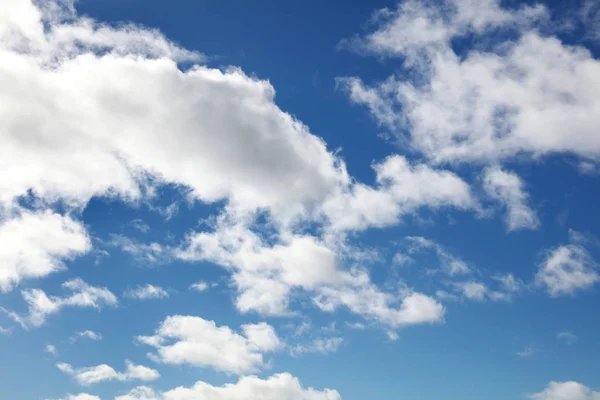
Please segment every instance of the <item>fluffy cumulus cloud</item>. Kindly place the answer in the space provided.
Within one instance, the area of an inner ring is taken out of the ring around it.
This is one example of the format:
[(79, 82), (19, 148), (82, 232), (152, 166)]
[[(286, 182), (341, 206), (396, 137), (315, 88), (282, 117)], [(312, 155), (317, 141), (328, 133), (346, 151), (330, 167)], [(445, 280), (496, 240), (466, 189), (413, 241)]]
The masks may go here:
[(91, 286), (79, 278), (76, 278), (63, 283), (62, 287), (72, 292), (68, 295), (62, 297), (56, 296), (49, 296), (43, 291), (39, 289), (28, 289), (22, 291), (22, 295), (28, 306), (28, 313), (23, 315), (1, 308), (5, 313), (24, 328), (38, 327), (44, 324), (48, 316), (60, 312), (62, 309), (71, 307), (100, 309), (105, 306), (115, 306), (118, 302), (117, 297), (110, 291), (106, 288)]
[(324, 311), (333, 311), (343, 306), (353, 312), (387, 325), (398, 326), (442, 321), (445, 311), (444, 307), (431, 298), (421, 293), (385, 293), (371, 282), (368, 274), (364, 271), (348, 271), (341, 267), (344, 260), (336, 246), (313, 236), (291, 234), (283, 235), (279, 244), (268, 245), (260, 235), (250, 230), (242, 224), (232, 224), (225, 220), (220, 220), (214, 232), (197, 233), (190, 236), (186, 247), (180, 249), (177, 256), (185, 260), (208, 260), (224, 266), (233, 271), (233, 280), (238, 289), (237, 308), (242, 312), (254, 311), (264, 315), (290, 315), (289, 304), (293, 289), (307, 291), (317, 306)]
[[(149, 174), (159, 181), (184, 185), (190, 188), (192, 196), (207, 202), (229, 199), (234, 206), (243, 209), (268, 208), (279, 214), (304, 211), (333, 186), (348, 179), (322, 141), (308, 131), (307, 127), (279, 109), (273, 102), (275, 91), (268, 82), (248, 77), (239, 68), (223, 71), (200, 66), (181, 72), (176, 61), (198, 58), (194, 54), (175, 46), (157, 32), (134, 27), (125, 29), (113, 28), (73, 14), (54, 19), (46, 30), (48, 15), (29, 1), (11, 0), (3, 12), (4, 23), (0, 35), (0, 52), (4, 61), (0, 73), (4, 81), (15, 83), (3, 89), (2, 130), (3, 139), (1, 187), (2, 201), (9, 202), (29, 191), (47, 200), (61, 199), (74, 204), (85, 203), (92, 195), (116, 195), (133, 200), (141, 195), (144, 177)], [(30, 82), (25, 91), (18, 82)]]
[(544, 391), (530, 395), (529, 397), (534, 400), (600, 400), (600, 393), (592, 390), (583, 384), (573, 381), (569, 381), (567, 382), (550, 382), (546, 389)]
[(589, 289), (600, 280), (600, 275), (597, 271), (597, 265), (586, 250), (582, 247), (578, 245), (564, 245), (549, 251), (546, 258), (540, 265), (535, 277), (535, 280), (538, 285), (546, 289), (549, 294), (554, 297), (564, 295), (572, 295), (581, 290)]
[[(77, 15), (72, 7), (38, 7), (31, 1), (11, 0), (3, 9), (0, 36), (0, 80), (13, 83), (3, 88), (0, 127), (3, 143), (0, 153), (0, 204), (13, 209), (21, 196), (31, 196), (41, 210), (57, 202), (67, 208), (83, 208), (92, 196), (109, 196), (133, 203), (151, 196), (156, 185), (168, 184), (186, 188), (189, 199), (208, 203), (225, 202), (217, 231), (190, 233), (187, 243), (175, 254), (183, 259), (212, 261), (229, 269), (238, 292), (237, 307), (242, 312), (256, 311), (268, 315), (289, 315), (290, 296), (298, 288), (329, 299), (328, 310), (339, 304), (369, 317), (400, 324), (441, 319), (442, 307), (420, 293), (405, 298), (412, 304), (417, 298), (426, 316), (405, 318), (407, 305), (396, 308), (403, 296), (382, 293), (361, 274), (348, 273), (338, 252), (345, 248), (344, 232), (396, 224), (403, 215), (423, 207), (477, 208), (468, 184), (451, 172), (409, 162), (402, 156), (391, 156), (373, 166), (377, 175), (375, 187), (356, 182), (347, 174), (345, 164), (299, 121), (279, 109), (274, 102), (275, 91), (269, 82), (250, 77), (235, 67), (223, 70), (197, 65), (182, 71), (179, 61), (200, 61), (202, 56), (183, 49), (165, 39), (160, 33), (133, 26), (111, 27)], [(62, 228), (80, 240), (62, 240), (59, 247), (39, 250), (39, 239), (26, 251), (48, 261), (26, 272), (10, 272), (0, 283), (6, 290), (25, 276), (42, 276), (61, 267), (61, 260), (89, 250), (84, 228), (63, 216), (55, 216), (66, 221)], [(121, 236), (113, 236), (113, 244), (144, 262), (158, 262), (169, 257), (173, 250), (156, 243), (144, 245)], [(261, 237), (261, 226), (256, 227), (257, 215), (265, 215), (278, 232), (268, 246)], [(344, 294), (356, 287), (378, 304), (360, 304)], [(305, 233), (306, 222), (321, 224), (325, 237)], [(331, 300), (337, 292), (341, 298)]]
[(472, 196), (469, 185), (451, 171), (435, 169), (423, 164), (412, 164), (404, 157), (396, 155), (387, 158), (381, 162), (373, 165), (376, 175), (377, 187), (356, 183), (346, 190), (328, 197), (323, 206), (323, 211), (331, 223), (330, 229), (339, 230), (360, 230), (370, 227), (383, 227), (392, 225), (398, 222), (401, 216), (424, 206), (432, 208), (437, 208), (445, 206), (460, 209), (471, 209), (477, 206), (476, 202)]
[(155, 347), (157, 353), (150, 353), (151, 358), (159, 362), (167, 364), (187, 364), (200, 367), (211, 367), (219, 371), (236, 374), (245, 374), (257, 371), (265, 367), (267, 363), (264, 358), (264, 354), (278, 350), (282, 345), (273, 327), (265, 323), (241, 325), (242, 333), (238, 333), (226, 326), (218, 326), (212, 321), (207, 321), (200, 317), (175, 315), (167, 317), (152, 336), (137, 336), (138, 342)]
[(114, 400), (192, 400), (196, 399), (215, 400), (236, 400), (240, 399), (255, 400), (341, 400), (341, 397), (337, 391), (330, 389), (325, 389), (321, 391), (311, 388), (303, 388), (298, 379), (287, 373), (280, 373), (264, 379), (253, 376), (242, 377), (237, 383), (220, 386), (213, 386), (207, 383), (200, 381), (191, 387), (180, 387), (161, 393), (156, 391), (149, 387), (143, 386), (135, 388), (125, 395), (117, 396)]
[(82, 224), (68, 216), (63, 216), (50, 211), (30, 212), (25, 211), (12, 215), (2, 216), (0, 204), (0, 269), (0, 292), (5, 292), (10, 290), (23, 279), (44, 277), (64, 268), (63, 260), (72, 258), (90, 250), (91, 246), (90, 240), (85, 229)]
[(502, 204), (507, 209), (506, 220), (507, 229), (511, 231), (521, 229), (534, 229), (538, 227), (539, 221), (536, 214), (528, 204), (528, 196), (523, 187), (523, 182), (516, 174), (502, 170), (498, 167), (490, 167), (485, 170), (484, 177), (484, 188), (488, 195)]
[[(376, 14), (377, 28), (366, 36), (349, 42), (350, 46), (364, 52), (400, 59), (406, 73), (399, 73), (380, 83), (367, 84), (357, 77), (342, 78), (339, 82), (348, 92), (352, 101), (366, 106), (379, 122), (435, 162), (497, 160), (523, 153), (536, 156), (560, 152), (574, 153), (585, 159), (596, 159), (600, 154), (600, 140), (596, 128), (600, 123), (600, 102), (596, 96), (600, 83), (595, 77), (600, 73), (600, 62), (584, 47), (566, 45), (555, 37), (542, 35), (536, 27), (548, 20), (549, 12), (542, 6), (523, 6), (518, 9), (502, 7), (500, 0), (472, 1), (444, 0), (441, 5), (424, 0), (410, 0), (401, 3), (396, 10), (383, 10)], [(457, 53), (451, 42), (468, 37), (478, 45), (462, 53)]]
[(134, 380), (149, 381), (153, 381), (159, 378), (160, 374), (154, 369), (144, 366), (135, 364), (127, 360), (126, 363), (126, 370), (123, 372), (118, 372), (109, 365), (103, 364), (91, 367), (79, 368), (73, 368), (70, 364), (64, 363), (58, 363), (57, 368), (61, 371), (71, 376), (80, 384), (85, 386), (106, 381), (129, 381)]
[(169, 293), (161, 287), (149, 284), (147, 284), (142, 286), (138, 286), (135, 288), (128, 290), (124, 293), (124, 296), (134, 299), (144, 300), (155, 299), (159, 299), (169, 297)]

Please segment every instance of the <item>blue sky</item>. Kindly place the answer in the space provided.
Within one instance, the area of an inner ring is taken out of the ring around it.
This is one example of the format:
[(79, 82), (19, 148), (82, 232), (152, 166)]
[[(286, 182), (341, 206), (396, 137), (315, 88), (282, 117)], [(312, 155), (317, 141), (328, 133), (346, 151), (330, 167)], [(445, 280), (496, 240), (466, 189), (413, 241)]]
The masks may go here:
[(596, 400), (600, 398), (598, 316), (600, 271), (599, 190), (600, 124), (600, 7), (592, 1), (561, 2), (428, 0), (295, 2), (90, 0), (8, 0), (0, 12), (0, 138), (0, 399), (81, 400), (328, 400), (399, 399), (422, 400)]

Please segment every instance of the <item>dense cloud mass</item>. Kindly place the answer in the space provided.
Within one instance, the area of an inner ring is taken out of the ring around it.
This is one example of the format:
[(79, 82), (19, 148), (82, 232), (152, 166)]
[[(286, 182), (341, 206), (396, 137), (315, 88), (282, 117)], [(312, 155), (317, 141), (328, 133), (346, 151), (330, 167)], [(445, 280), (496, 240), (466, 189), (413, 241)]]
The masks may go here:
[[(370, 74), (335, 78), (342, 101), (364, 106), (397, 147), (364, 162), (362, 173), (350, 173), (341, 149), (333, 149), (293, 114), (278, 107), (272, 82), (235, 66), (215, 68), (200, 51), (184, 49), (157, 30), (125, 22), (107, 24), (77, 13), (75, 0), (4, 0), (0, 8), (0, 291), (0, 337), (10, 339), (19, 326), (32, 336), (52, 327), (53, 336), (38, 347), (44, 358), (32, 371), (41, 375), (44, 362), (75, 388), (96, 389), (101, 396), (62, 388), (62, 400), (99, 400), (115, 387), (116, 400), (342, 400), (340, 392), (281, 371), (278, 357), (322, 357), (343, 352), (358, 343), (381, 346), (372, 354), (383, 354), (400, 342), (403, 361), (413, 369), (429, 356), (426, 351), (410, 356), (420, 340), (445, 341), (419, 332), (405, 341), (401, 330), (420, 325), (442, 325), (451, 317), (450, 307), (507, 307), (522, 296), (542, 296), (547, 301), (569, 301), (582, 292), (591, 292), (600, 280), (594, 253), (600, 241), (593, 233), (568, 229), (566, 218), (552, 217), (565, 235), (538, 237), (548, 225), (548, 200), (534, 190), (523, 165), (541, 164), (553, 154), (569, 155), (590, 178), (600, 170), (600, 62), (583, 43), (565, 44), (556, 32), (582, 30), (587, 41), (600, 38), (600, 7), (583, 0), (576, 28), (557, 24), (549, 7), (533, 4), (505, 7), (500, 0), (407, 0), (373, 13), (365, 34), (341, 41), (340, 48), (391, 63), (394, 73), (382, 80)], [(600, 400), (600, 392), (576, 381), (553, 381), (524, 395), (534, 400)], [(566, 326), (550, 335), (565, 351), (590, 339)], [(106, 308), (116, 311), (105, 328), (99, 319), (59, 320), (76, 310), (105, 312)], [(464, 239), (480, 262), (476, 263), (454, 248), (457, 217), (465, 222)], [(494, 252), (511, 252), (508, 264), (495, 271)], [(176, 385), (162, 381), (190, 372), (203, 375)], [(139, 355), (121, 354), (121, 333), (128, 330), (127, 341)], [(519, 344), (518, 357), (535, 357), (539, 347)], [(470, 328), (469, 315), (447, 329)], [(154, 270), (128, 270), (125, 259)], [(501, 234), (512, 238), (514, 248), (504, 249)], [(525, 252), (540, 262), (522, 266)], [(479, 232), (489, 233), (492, 239), (479, 245)], [(499, 330), (485, 337), (491, 342), (507, 332)], [(499, 214), (505, 226), (489, 226)], [(446, 345), (460, 348), (458, 334)], [(359, 368), (368, 368), (369, 357), (361, 358)], [(443, 229), (426, 231), (444, 219)], [(477, 322), (490, 323), (482, 310)], [(181, 368), (176, 375), (162, 369)], [(24, 348), (19, 335), (16, 350)]]
[[(596, 161), (600, 153), (600, 137), (597, 131), (600, 102), (595, 94), (599, 88), (600, 62), (583, 46), (567, 46), (555, 38), (542, 35), (536, 27), (547, 22), (549, 15), (543, 6), (523, 6), (517, 9), (503, 9), (497, 0), (474, 2), (444, 0), (441, 7), (426, 1), (410, 0), (404, 2), (395, 10), (383, 10), (378, 17), (380, 23), (375, 31), (346, 44), (360, 51), (391, 58), (399, 58), (415, 79), (409, 80), (399, 76), (391, 76), (385, 81), (374, 85), (366, 84), (358, 77), (341, 78), (338, 82), (346, 88), (353, 102), (366, 106), (381, 125), (389, 129), (400, 137), (409, 136), (411, 145), (435, 162), (452, 162), (501, 160), (522, 153), (528, 153), (535, 156), (560, 152), (570, 152)], [(451, 41), (468, 37), (483, 43), (462, 55), (455, 53)]]

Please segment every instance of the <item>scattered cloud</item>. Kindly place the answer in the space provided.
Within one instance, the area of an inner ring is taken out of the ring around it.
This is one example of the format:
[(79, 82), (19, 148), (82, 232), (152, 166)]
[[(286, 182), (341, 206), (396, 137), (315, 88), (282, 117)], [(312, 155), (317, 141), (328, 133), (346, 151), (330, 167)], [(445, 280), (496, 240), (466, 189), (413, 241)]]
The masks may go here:
[(340, 346), (345, 340), (341, 337), (333, 337), (329, 338), (318, 338), (308, 343), (301, 344), (297, 344), (289, 347), (289, 351), (291, 355), (296, 356), (308, 353), (319, 353), (323, 354), (336, 352)]
[(135, 219), (130, 222), (130, 223), (132, 227), (139, 231), (143, 233), (146, 233), (150, 230), (150, 226), (140, 219)]
[(74, 369), (70, 364), (64, 363), (58, 363), (57, 368), (66, 374), (71, 376), (81, 385), (87, 386), (104, 381), (129, 381), (133, 380), (150, 381), (158, 379), (160, 375), (157, 371), (151, 368), (135, 364), (126, 359), (126, 371), (121, 373), (116, 371), (108, 365), (104, 364), (90, 367)]
[[(519, 155), (540, 156), (557, 153), (569, 153), (591, 160), (600, 154), (600, 140), (595, 132), (600, 123), (598, 109), (600, 101), (595, 94), (600, 83), (594, 78), (600, 72), (600, 62), (585, 48), (579, 45), (566, 45), (553, 36), (546, 36), (539, 27), (548, 22), (550, 13), (543, 5), (503, 8), (501, 0), (471, 1), (445, 0), (434, 8), (428, 1), (408, 0), (400, 3), (395, 10), (381, 10), (375, 18), (374, 30), (363, 37), (345, 43), (361, 52), (399, 60), (400, 72), (377, 84), (367, 85), (358, 77), (338, 78), (338, 84), (347, 91), (352, 102), (366, 106), (379, 124), (394, 133), (400, 142), (420, 151), (434, 163), (453, 162), (493, 162)], [(452, 43), (466, 38), (474, 44), (464, 54), (458, 53)], [(533, 220), (527, 214), (521, 221), (531, 227)]]
[(561, 332), (557, 334), (557, 339), (562, 341), (569, 345), (574, 344), (578, 339), (577, 335), (571, 332), (565, 331), (566, 332)]
[(207, 283), (203, 281), (200, 281), (195, 283), (190, 286), (190, 289), (200, 292), (206, 291), (209, 287), (208, 283)]
[(112, 235), (109, 244), (132, 256), (138, 263), (143, 264), (154, 265), (166, 262), (169, 258), (170, 254), (169, 249), (160, 244), (155, 242), (148, 244), (142, 243), (122, 235)]
[(539, 225), (539, 220), (535, 212), (528, 204), (528, 195), (524, 190), (524, 184), (520, 177), (513, 173), (505, 171), (496, 166), (487, 168), (484, 172), (483, 183), (484, 189), (489, 196), (502, 204), (507, 209), (506, 224), (509, 231), (513, 231), (521, 229), (536, 229)]
[(264, 354), (278, 350), (282, 345), (273, 327), (265, 323), (242, 325), (241, 329), (242, 333), (237, 333), (226, 326), (218, 326), (212, 321), (205, 320), (200, 317), (175, 315), (167, 317), (161, 324), (153, 336), (138, 336), (137, 341), (155, 348), (157, 353), (151, 353), (151, 358), (159, 362), (167, 364), (188, 364), (199, 367), (210, 367), (216, 370), (236, 374), (248, 374), (263, 369), (267, 364), (264, 358)]
[(578, 245), (564, 245), (548, 251), (546, 258), (540, 265), (536, 274), (535, 279), (536, 284), (546, 289), (549, 294), (553, 297), (564, 295), (574, 295), (577, 291), (589, 289), (600, 280), (600, 276), (596, 270), (597, 266), (591, 257), (585, 249)]
[(48, 316), (57, 313), (64, 308), (72, 307), (83, 308), (91, 308), (100, 309), (106, 305), (113, 306), (118, 303), (116, 296), (106, 288), (96, 287), (89, 285), (79, 278), (76, 278), (63, 283), (62, 287), (72, 292), (72, 293), (63, 297), (53, 296), (49, 296), (43, 291), (39, 289), (28, 289), (21, 292), (24, 299), (28, 304), (28, 315), (23, 315), (0, 308), (3, 311), (16, 322), (26, 329), (43, 325)]
[(141, 300), (158, 299), (169, 297), (169, 293), (161, 287), (152, 285), (151, 284), (147, 284), (143, 286), (138, 286), (135, 288), (127, 290), (124, 294), (124, 296), (129, 298)]
[(55, 346), (51, 344), (49, 344), (45, 346), (44, 350), (45, 352), (56, 356), (58, 354), (57, 350)]
[(373, 187), (358, 183), (328, 197), (322, 205), (323, 212), (329, 221), (328, 229), (336, 231), (361, 230), (371, 227), (383, 227), (395, 225), (399, 222), (401, 217), (422, 207), (427, 207), (435, 209), (443, 207), (450, 207), (462, 210), (478, 209), (478, 205), (471, 193), (469, 185), (459, 177), (450, 171), (433, 168), (425, 164), (413, 164), (403, 156), (393, 155), (381, 162), (373, 165), (376, 175), (377, 186)]
[(96, 341), (102, 340), (102, 336), (100, 333), (89, 330), (85, 330), (85, 331), (76, 332), (73, 336), (69, 338), (69, 342), (74, 344), (77, 340), (82, 339), (87, 339), (91, 340)]
[(521, 351), (520, 351), (516, 353), (519, 357), (524, 357), (524, 358), (533, 356), (533, 355), (537, 353), (539, 351), (535, 348), (530, 346), (531, 347), (527, 347)]
[(196, 233), (189, 237), (187, 246), (178, 251), (177, 257), (190, 261), (212, 261), (233, 271), (232, 279), (238, 289), (237, 308), (244, 313), (252, 311), (265, 315), (290, 315), (289, 303), (293, 287), (311, 293), (314, 303), (323, 311), (333, 311), (340, 307), (346, 307), (353, 312), (387, 325), (399, 326), (442, 321), (445, 309), (432, 298), (420, 293), (396, 294), (381, 292), (372, 282), (365, 271), (346, 271), (341, 268), (342, 260), (335, 247), (313, 236), (284, 235), (285, 242), (271, 246), (267, 245), (259, 235), (243, 226), (220, 219), (214, 232)]
[(443, 271), (451, 276), (469, 274), (473, 272), (466, 262), (450, 253), (450, 252), (441, 245), (432, 240), (419, 236), (408, 236), (404, 239), (409, 242), (409, 246), (408, 250), (409, 254), (413, 254), (424, 249), (432, 249), (436, 254), (440, 262)]

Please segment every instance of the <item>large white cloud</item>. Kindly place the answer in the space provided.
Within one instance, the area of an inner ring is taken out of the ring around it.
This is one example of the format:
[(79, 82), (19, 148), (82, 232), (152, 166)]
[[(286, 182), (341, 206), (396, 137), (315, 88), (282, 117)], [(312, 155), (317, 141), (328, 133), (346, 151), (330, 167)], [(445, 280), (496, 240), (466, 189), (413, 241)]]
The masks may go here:
[(341, 396), (337, 391), (330, 389), (325, 389), (321, 391), (311, 388), (303, 388), (298, 379), (287, 373), (280, 373), (263, 380), (254, 376), (243, 377), (237, 383), (220, 386), (216, 386), (200, 381), (190, 388), (180, 387), (161, 393), (156, 391), (149, 387), (143, 386), (135, 388), (125, 395), (117, 396), (114, 400), (194, 400), (198, 399), (209, 400), (236, 400), (240, 399), (251, 400), (341, 400)]
[[(19, 197), (32, 195), (39, 210), (54, 202), (81, 208), (94, 196), (116, 196), (131, 202), (153, 194), (150, 185), (165, 183), (186, 186), (191, 197), (205, 202), (228, 201), (229, 209), (244, 212), (265, 209), (279, 221), (288, 221), (312, 210), (332, 188), (350, 182), (342, 162), (327, 150), (324, 142), (309, 132), (306, 126), (278, 108), (273, 102), (275, 91), (269, 82), (249, 77), (239, 69), (217, 70), (198, 65), (184, 72), (178, 68), (178, 60), (200, 60), (200, 55), (177, 47), (158, 32), (130, 25), (113, 28), (76, 15), (73, 9), (52, 1), (36, 7), (31, 0), (11, 0), (4, 3), (0, 15), (0, 79), (4, 82), (0, 110), (0, 208), (2, 244), (22, 240), (21, 249), (3, 245), (0, 290), (7, 290), (24, 278), (41, 277), (60, 268), (60, 260), (80, 254), (89, 249), (84, 229), (70, 218), (41, 213), (25, 214), (13, 221), (1, 215), (14, 208)], [(26, 224), (37, 224), (33, 234), (27, 230)], [(60, 246), (48, 238), (53, 235), (62, 240)], [(4, 237), (18, 228), (17, 236)]]
[(211, 367), (217, 370), (237, 374), (245, 374), (258, 371), (266, 366), (264, 354), (278, 349), (281, 345), (275, 330), (269, 325), (265, 323), (242, 325), (243, 334), (237, 333), (226, 326), (218, 326), (212, 321), (207, 321), (200, 317), (175, 315), (167, 317), (152, 336), (138, 336), (137, 340), (141, 343), (155, 347), (157, 352), (151, 354), (152, 358), (159, 362), (170, 364), (187, 364), (202, 367)]
[[(554, 37), (543, 36), (535, 29), (536, 23), (546, 20), (548, 14), (543, 7), (525, 7), (519, 10), (501, 8), (499, 0), (475, 1), (446, 0), (436, 6), (426, 1), (411, 0), (403, 3), (397, 10), (380, 13), (380, 24), (376, 31), (357, 41), (354, 45), (383, 56), (402, 57), (409, 73), (391, 77), (380, 84), (364, 84), (357, 76), (340, 80), (354, 102), (366, 105), (378, 121), (402, 137), (408, 134), (412, 146), (424, 153), (434, 162), (457, 161), (488, 161), (528, 153), (535, 156), (559, 152), (574, 153), (582, 157), (597, 159), (600, 154), (600, 138), (597, 128), (600, 124), (600, 101), (596, 94), (600, 88), (600, 63), (585, 47), (565, 45)], [(470, 36), (476, 44), (482, 39), (481, 44), (458, 55), (452, 47), (452, 40)], [(505, 35), (507, 29), (517, 34)]]
[[(218, 70), (198, 65), (182, 72), (176, 61), (200, 59), (199, 55), (177, 47), (159, 33), (130, 25), (115, 29), (76, 15), (72, 8), (51, 6), (38, 9), (31, 1), (11, 0), (0, 15), (3, 22), (0, 32), (0, 80), (10, 83), (3, 87), (0, 129), (3, 145), (0, 151), (0, 203), (11, 208), (19, 197), (29, 193), (37, 199), (39, 208), (55, 202), (81, 208), (94, 196), (114, 196), (132, 202), (153, 194), (152, 185), (167, 183), (185, 187), (190, 198), (209, 203), (225, 200), (224, 218), (234, 220), (215, 232), (190, 234), (189, 248), (178, 255), (185, 259), (214, 261), (234, 271), (232, 278), (239, 291), (237, 309), (273, 315), (287, 314), (292, 291), (299, 288), (325, 295), (321, 289), (327, 285), (327, 301), (355, 286), (378, 303), (370, 307), (339, 299), (326, 308), (345, 305), (355, 312), (378, 308), (367, 316), (388, 321), (438, 321), (443, 313), (438, 303), (421, 309), (436, 311), (423, 318), (384, 318), (382, 313), (395, 313), (402, 296), (383, 294), (361, 274), (345, 273), (338, 252), (345, 246), (339, 232), (386, 226), (397, 223), (404, 214), (426, 206), (466, 209), (477, 207), (467, 184), (452, 172), (409, 163), (404, 157), (394, 156), (374, 165), (378, 180), (374, 188), (354, 181), (347, 174), (344, 163), (301, 123), (274, 104), (275, 89), (268, 82), (247, 76), (239, 69)], [(122, 238), (117, 245), (137, 256), (155, 261), (171, 250), (157, 244), (144, 247)], [(266, 245), (251, 228), (259, 212), (265, 212), (278, 231), (273, 245)], [(326, 227), (327, 238), (308, 235), (302, 228), (307, 220)], [(81, 253), (71, 248), (55, 254), (55, 266), (64, 257)], [(17, 283), (24, 275), (20, 274), (11, 280)]]
[(600, 400), (600, 392), (593, 391), (585, 385), (574, 381), (560, 382), (556, 382), (552, 381), (544, 391), (530, 395), (529, 398), (536, 400)]
[(273, 104), (274, 89), (268, 82), (248, 77), (239, 68), (223, 71), (197, 66), (185, 72), (178, 68), (176, 55), (184, 51), (168, 43), (159, 33), (138, 28), (113, 29), (78, 17), (62, 22), (53, 22), (46, 31), (43, 27), (40, 12), (27, 1), (19, 7), (20, 0), (11, 0), (3, 16), (8, 22), (0, 33), (0, 53), (3, 60), (0, 75), (8, 84), (3, 87), (3, 105), (0, 114), (2, 136), (0, 190), (4, 203), (31, 190), (39, 197), (85, 203), (92, 195), (113, 193), (128, 198), (140, 196), (140, 181), (149, 173), (160, 181), (189, 186), (194, 197), (210, 202), (226, 199), (242, 209), (268, 208), (282, 214), (302, 212), (313, 201), (320, 200), (330, 187), (347, 179), (344, 170), (336, 166), (337, 158), (327, 151), (324, 142), (311, 134), (306, 127)]

